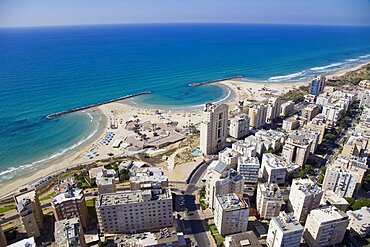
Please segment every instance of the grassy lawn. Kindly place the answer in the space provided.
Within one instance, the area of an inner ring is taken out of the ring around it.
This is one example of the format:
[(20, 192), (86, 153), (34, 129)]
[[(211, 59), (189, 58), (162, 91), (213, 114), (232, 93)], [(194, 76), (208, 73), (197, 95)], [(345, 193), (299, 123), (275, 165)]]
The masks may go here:
[(223, 241), (224, 243), (224, 237), (218, 232), (217, 228), (214, 223), (213, 224), (209, 224), (209, 229), (212, 235), (215, 240), (217, 246), (224, 246)]
[(0, 207), (0, 213), (4, 213), (11, 210), (16, 209), (16, 206), (14, 205), (7, 205), (9, 206)]
[(50, 199), (57, 194), (56, 193), (54, 190), (53, 192), (52, 192), (49, 194), (41, 198), (40, 197), (40, 201), (44, 201)]

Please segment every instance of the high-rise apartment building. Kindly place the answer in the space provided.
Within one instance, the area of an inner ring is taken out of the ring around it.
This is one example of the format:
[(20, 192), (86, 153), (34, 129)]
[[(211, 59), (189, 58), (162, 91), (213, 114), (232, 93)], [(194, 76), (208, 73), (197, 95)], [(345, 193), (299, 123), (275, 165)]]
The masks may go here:
[(250, 119), (250, 126), (256, 128), (258, 128), (264, 125), (266, 122), (267, 107), (263, 104), (257, 104), (250, 107), (249, 106), (249, 111), (248, 115)]
[(271, 97), (268, 102), (267, 106), (266, 115), (266, 122), (268, 123), (272, 123), (280, 114), (281, 102), (280, 98), (276, 97)]
[(333, 206), (329, 206), (331, 207), (327, 207), (316, 209), (311, 211), (307, 218), (304, 230), (303, 237), (305, 241), (310, 247), (333, 246), (342, 242), (349, 222), (349, 217), (343, 212), (339, 210)]
[(201, 123), (200, 130), (200, 148), (201, 152), (205, 155), (215, 154), (224, 147), (228, 133), (228, 107), (226, 104), (216, 105), (218, 104), (207, 103), (204, 108), (203, 113), (203, 119)]
[(257, 184), (258, 180), (260, 165), (259, 159), (256, 157), (248, 157), (250, 158), (244, 157), (239, 157), (238, 159), (238, 163), (237, 170), (240, 175), (243, 176), (245, 184), (246, 183), (253, 184)]
[(51, 202), (56, 220), (58, 221), (71, 218), (78, 217), (82, 226), (85, 228), (88, 227), (89, 221), (87, 209), (84, 194), (82, 189), (74, 188), (70, 186), (65, 189), (65, 191), (58, 194), (53, 197)]
[(43, 214), (41, 206), (39, 200), (38, 196), (35, 190), (32, 190), (15, 196), (14, 199), (22, 222), (25, 228), (28, 237), (33, 237), (37, 238), (41, 235), (41, 231), (43, 228)]
[(353, 197), (356, 189), (357, 184), (359, 180), (359, 175), (355, 172), (337, 165), (330, 165), (326, 170), (326, 171), (323, 183), (323, 189), (324, 191), (328, 190), (332, 191), (341, 197)]
[(295, 217), (293, 213), (286, 213), (282, 211), (277, 217), (273, 217), (270, 222), (266, 242), (268, 247), (299, 247), (301, 240), (303, 232), (303, 227)]
[(326, 79), (325, 76), (321, 75), (318, 76), (317, 76), (311, 81), (310, 88), (310, 94), (317, 95), (318, 95), (324, 91), (325, 83)]
[(310, 211), (319, 207), (320, 203), (323, 193), (322, 189), (311, 180), (309, 179), (302, 179), (293, 179), (289, 196), (289, 201), (292, 208), (296, 217), (299, 222), (304, 223), (306, 219), (308, 214)]
[(243, 194), (244, 186), (244, 178), (234, 170), (228, 168), (228, 165), (220, 161), (213, 161), (210, 165), (207, 170), (207, 174), (205, 176), (206, 182), (206, 200), (209, 205), (209, 207), (213, 209), (215, 204), (216, 196), (230, 194), (230, 193)]
[(276, 155), (269, 153), (265, 153), (262, 157), (261, 172), (263, 180), (268, 183), (272, 183), (283, 184), (287, 175), (287, 167), (281, 159), (278, 159)]
[(227, 235), (247, 231), (249, 213), (249, 209), (247, 203), (241, 197), (234, 193), (231, 194), (216, 196), (216, 200), (214, 214), (214, 221), (217, 228), (221, 235)]
[(298, 165), (303, 166), (306, 162), (308, 158), (310, 152), (311, 144), (309, 139), (304, 136), (300, 135), (298, 134), (300, 133), (292, 133), (286, 141), (284, 146), (283, 147), (282, 155), (287, 162), (292, 162)]
[(282, 204), (284, 204), (283, 197), (280, 190), (279, 186), (275, 183), (270, 184), (266, 183), (259, 183), (257, 187), (257, 192), (256, 203), (257, 209), (262, 219), (266, 219), (268, 220), (274, 217), (278, 216), (281, 209)]
[(249, 132), (249, 124), (250, 120), (248, 116), (246, 115), (242, 115), (237, 117), (236, 117), (230, 121), (229, 133), (231, 137), (233, 137), (237, 139), (241, 139), (245, 137), (246, 137)]

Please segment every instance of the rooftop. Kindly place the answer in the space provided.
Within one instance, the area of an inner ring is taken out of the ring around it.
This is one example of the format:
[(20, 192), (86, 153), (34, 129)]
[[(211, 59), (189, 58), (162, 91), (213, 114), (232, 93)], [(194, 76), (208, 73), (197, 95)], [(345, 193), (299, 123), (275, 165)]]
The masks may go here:
[(215, 171), (219, 173), (223, 173), (224, 172), (228, 169), (228, 165), (223, 162), (219, 160), (214, 160), (216, 161), (212, 161), (211, 165), (210, 163), (210, 168), (211, 168)]
[(229, 246), (236, 247), (262, 247), (257, 237), (252, 230), (247, 232), (239, 233), (226, 236), (225, 241), (229, 242)]
[(349, 204), (345, 198), (341, 197), (340, 197), (334, 192), (330, 190), (326, 190), (324, 194), (322, 199), (326, 202), (327, 202), (331, 205), (349, 205)]
[(167, 181), (169, 177), (165, 176), (164, 175), (163, 168), (161, 167), (141, 167), (143, 168), (139, 168), (135, 173), (135, 175), (130, 177), (130, 181), (133, 182), (150, 182), (154, 181), (158, 182)]
[(159, 189), (157, 190), (132, 191), (125, 191), (100, 195), (98, 199), (99, 206), (107, 206), (124, 204), (133, 203), (141, 203), (147, 201), (153, 201), (172, 198), (171, 192), (170, 189)]
[(269, 183), (259, 183), (258, 185), (261, 191), (265, 198), (273, 198), (282, 199), (282, 195), (279, 186), (275, 183), (267, 184)]
[(78, 218), (76, 217), (77, 218), (65, 219), (60, 221), (56, 221), (55, 224), (55, 239), (58, 244), (58, 247), (66, 247), (75, 246), (72, 244), (77, 244), (79, 239), (80, 223)]
[(309, 140), (299, 131), (294, 131), (289, 137), (287, 141), (288, 143), (292, 143), (298, 145), (304, 146), (309, 144)]
[(80, 198), (84, 197), (83, 191), (84, 190), (71, 187), (67, 187), (65, 191), (60, 193), (56, 195), (52, 198), (52, 203), (57, 204), (68, 201), (77, 200), (82, 199)]
[(303, 179), (299, 178), (297, 179), (293, 179), (292, 184), (296, 185), (299, 191), (303, 192), (306, 195), (313, 195), (322, 193), (322, 189), (310, 179)]
[(313, 218), (316, 222), (323, 223), (338, 220), (340, 220), (344, 218), (348, 218), (348, 217), (344, 212), (337, 209), (336, 207), (332, 206), (327, 206), (329, 207), (318, 208), (320, 209), (311, 210), (309, 217), (313, 217)]
[(217, 199), (223, 209), (229, 211), (235, 210), (248, 208), (248, 206), (244, 200), (236, 195), (237, 194), (233, 193), (231, 194), (223, 195), (219, 195), (218, 194)]
[(287, 168), (287, 166), (285, 162), (277, 156), (273, 154), (269, 153), (264, 153), (263, 155), (262, 162), (266, 161), (265, 162), (265, 164), (269, 167), (275, 169), (282, 169)]
[(302, 226), (299, 222), (294, 215), (294, 213), (286, 213), (283, 211), (281, 211), (279, 215), (279, 216), (272, 218), (272, 219), (279, 227), (282, 231), (287, 232), (301, 230), (303, 231), (303, 227)]
[(260, 164), (259, 159), (256, 157), (244, 157), (242, 156), (238, 158), (238, 165), (257, 165), (259, 166)]
[(347, 213), (348, 215), (353, 217), (354, 218), (359, 222), (363, 223), (364, 224), (370, 224), (370, 208), (366, 207), (362, 207), (361, 209), (354, 211), (347, 211)]
[(15, 196), (15, 200), (18, 212), (22, 212), (22, 211), (26, 210), (27, 205), (31, 204), (31, 203), (35, 202), (36, 196), (36, 192), (37, 191), (33, 190), (28, 192)]

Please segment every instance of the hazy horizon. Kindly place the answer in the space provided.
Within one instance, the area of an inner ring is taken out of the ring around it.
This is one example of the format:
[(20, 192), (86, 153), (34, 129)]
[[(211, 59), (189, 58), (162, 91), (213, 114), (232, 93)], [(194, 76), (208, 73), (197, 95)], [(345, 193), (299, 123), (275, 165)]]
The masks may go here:
[(345, 0), (329, 0), (325, 1), (315, 0), (308, 2), (289, 0), (276, 1), (272, 0), (252, 0), (248, 1), (236, 0), (232, 1), (222, 0), (205, 0), (201, 1), (191, 0), (180, 0), (176, 1), (164, 0), (153, 1), (147, 0), (127, 0), (123, 1), (109, 0), (103, 2), (96, 0), (62, 0), (2, 0), (0, 4), (0, 27), (28, 27), (51, 26), (73, 26), (96, 25), (141, 24), (270, 24), (293, 25), (346, 26), (370, 26), (370, 1), (366, 0), (349, 1)]

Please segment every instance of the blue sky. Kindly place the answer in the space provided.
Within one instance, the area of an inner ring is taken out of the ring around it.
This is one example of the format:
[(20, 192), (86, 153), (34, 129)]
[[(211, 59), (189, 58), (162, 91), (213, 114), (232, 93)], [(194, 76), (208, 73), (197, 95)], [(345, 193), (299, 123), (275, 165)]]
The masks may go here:
[(370, 25), (370, 0), (0, 0), (0, 27), (19, 26), (75, 25), (94, 24), (127, 23), (185, 23), (192, 22), (201, 23), (274, 23), (297, 24), (332, 25)]

